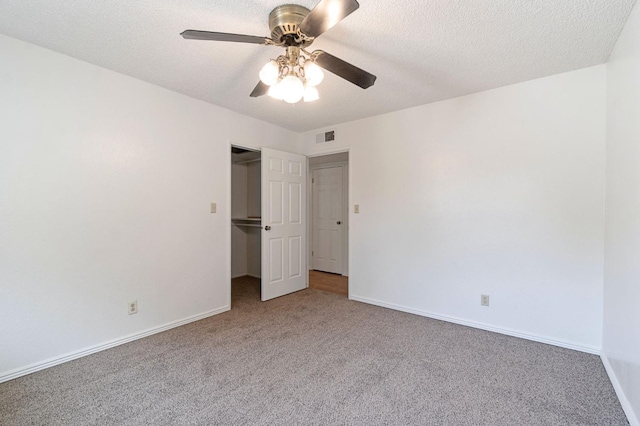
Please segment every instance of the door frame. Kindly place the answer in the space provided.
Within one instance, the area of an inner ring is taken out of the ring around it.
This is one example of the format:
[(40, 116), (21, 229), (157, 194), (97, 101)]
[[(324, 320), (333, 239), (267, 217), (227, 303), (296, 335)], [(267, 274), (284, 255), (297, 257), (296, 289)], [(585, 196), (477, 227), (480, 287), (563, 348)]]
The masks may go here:
[[(308, 243), (308, 251), (307, 260), (308, 270), (313, 269), (313, 261), (311, 254), (313, 247), (313, 204), (313, 190), (312, 179), (314, 170), (342, 166), (343, 168), (343, 218), (345, 225), (342, 229), (342, 276), (349, 276), (350, 264), (350, 230), (349, 209), (351, 193), (350, 189), (351, 183), (351, 175), (349, 166), (351, 162), (351, 154), (349, 149), (339, 150), (312, 154), (307, 156), (307, 165), (308, 177), (307, 186), (309, 189), (307, 192), (307, 219), (308, 225), (307, 229)], [(341, 153), (347, 153), (349, 159), (345, 162), (335, 162), (311, 166), (308, 159)]]

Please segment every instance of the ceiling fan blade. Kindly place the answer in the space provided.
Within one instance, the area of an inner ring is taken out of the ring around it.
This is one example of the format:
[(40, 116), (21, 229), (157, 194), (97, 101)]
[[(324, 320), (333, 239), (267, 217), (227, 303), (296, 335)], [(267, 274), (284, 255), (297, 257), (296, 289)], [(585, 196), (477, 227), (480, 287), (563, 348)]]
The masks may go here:
[(255, 88), (253, 90), (250, 95), (250, 97), (257, 97), (265, 95), (268, 91), (270, 87), (262, 82), (263, 81), (259, 81)]
[(227, 33), (192, 30), (186, 30), (181, 33), (182, 37), (186, 39), (220, 41), (235, 42), (259, 44), (267, 44), (268, 37), (255, 36)]
[(319, 53), (315, 61), (319, 66), (356, 85), (364, 89), (373, 86), (377, 77), (374, 75), (323, 51), (319, 50), (312, 52), (314, 56)]
[(321, 0), (299, 25), (300, 31), (308, 37), (317, 37), (335, 25), (347, 16), (359, 8), (359, 3), (355, 0)]

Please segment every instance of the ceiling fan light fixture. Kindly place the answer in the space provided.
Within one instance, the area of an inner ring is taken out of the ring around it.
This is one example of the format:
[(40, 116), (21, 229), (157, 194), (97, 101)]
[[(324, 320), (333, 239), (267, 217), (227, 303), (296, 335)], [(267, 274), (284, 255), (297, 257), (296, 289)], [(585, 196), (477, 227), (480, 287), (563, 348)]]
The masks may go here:
[(274, 99), (278, 100), (282, 100), (283, 99), (282, 95), (281, 86), (281, 82), (278, 81), (277, 83), (270, 86), (267, 95)]
[(304, 96), (304, 102), (310, 102), (315, 101), (319, 99), (319, 94), (317, 88), (313, 86), (307, 84), (305, 87)]
[(304, 85), (302, 81), (296, 76), (290, 74), (283, 79), (279, 84), (283, 100), (288, 103), (294, 104), (298, 102), (303, 98), (304, 94)]
[(276, 61), (271, 59), (267, 64), (264, 65), (259, 74), (260, 79), (265, 85), (272, 86), (278, 82), (279, 73), (280, 69)]
[(306, 80), (306, 84), (309, 86), (316, 86), (322, 82), (324, 78), (324, 74), (322, 70), (316, 63), (311, 60), (307, 60), (304, 65), (304, 72)]
[(299, 5), (285, 4), (275, 7), (269, 15), (270, 38), (250, 35), (185, 29), (181, 34), (184, 39), (203, 40), (254, 44), (266, 46), (276, 46), (286, 49), (285, 53), (264, 65), (259, 73), (260, 81), (249, 95), (254, 98), (266, 95), (291, 103), (296, 103), (303, 99), (308, 102), (319, 98), (317, 89), (313, 89), (323, 81), (324, 75), (323, 70), (328, 71), (347, 81), (364, 89), (371, 87), (375, 82), (376, 76), (322, 50), (310, 52), (306, 50), (318, 37), (359, 8), (358, 0), (319, 0), (318, 4), (311, 10)]

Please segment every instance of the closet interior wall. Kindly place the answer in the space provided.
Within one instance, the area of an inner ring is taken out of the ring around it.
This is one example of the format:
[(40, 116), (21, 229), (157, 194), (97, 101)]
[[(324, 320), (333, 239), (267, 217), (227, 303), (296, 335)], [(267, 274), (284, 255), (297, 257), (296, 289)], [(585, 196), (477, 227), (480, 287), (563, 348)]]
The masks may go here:
[(250, 152), (238, 154), (232, 154), (232, 183), (231, 187), (232, 193), (232, 221), (231, 242), (232, 274), (233, 278), (247, 275), (260, 278), (261, 272), (261, 230), (260, 226), (261, 206), (261, 164), (259, 159), (260, 153)]

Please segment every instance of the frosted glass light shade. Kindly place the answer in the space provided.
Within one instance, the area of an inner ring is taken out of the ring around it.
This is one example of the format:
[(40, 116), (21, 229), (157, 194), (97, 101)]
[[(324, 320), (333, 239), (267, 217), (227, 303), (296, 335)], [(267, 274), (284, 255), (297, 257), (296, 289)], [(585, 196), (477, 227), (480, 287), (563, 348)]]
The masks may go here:
[(282, 99), (281, 83), (278, 82), (278, 83), (271, 85), (267, 93), (267, 95), (273, 98), (278, 100), (282, 100), (283, 98)]
[(304, 65), (304, 71), (307, 85), (311, 86), (315, 86), (321, 83), (324, 77), (324, 74), (321, 68), (315, 63), (311, 61), (307, 61)]
[(279, 67), (275, 60), (271, 60), (262, 68), (259, 74), (260, 80), (265, 84), (271, 86), (277, 83), (279, 74)]
[(285, 102), (292, 103), (296, 103), (301, 100), (304, 94), (304, 85), (301, 80), (297, 77), (293, 75), (289, 75), (282, 80), (279, 85), (281, 90), (282, 98)]
[(304, 95), (304, 102), (311, 102), (319, 99), (319, 94), (317, 89), (315, 86), (311, 86), (307, 84), (305, 88)]

